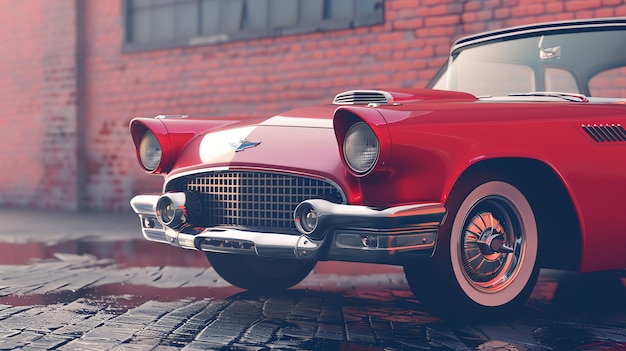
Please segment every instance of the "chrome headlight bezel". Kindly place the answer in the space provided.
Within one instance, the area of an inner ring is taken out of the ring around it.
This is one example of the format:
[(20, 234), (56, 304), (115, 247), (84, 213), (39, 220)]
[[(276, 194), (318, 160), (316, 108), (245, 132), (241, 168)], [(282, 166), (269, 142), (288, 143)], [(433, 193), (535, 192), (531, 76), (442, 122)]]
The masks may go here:
[(342, 148), (344, 160), (346, 164), (351, 170), (357, 174), (362, 175), (369, 173), (376, 165), (380, 156), (381, 146), (378, 138), (370, 126), (366, 123), (362, 121), (358, 121), (350, 126), (345, 135)]
[(161, 145), (155, 134), (152, 131), (148, 130), (144, 132), (141, 138), (138, 149), (139, 157), (142, 165), (146, 170), (151, 172), (156, 170), (159, 166), (162, 160), (163, 154), (163, 150)]

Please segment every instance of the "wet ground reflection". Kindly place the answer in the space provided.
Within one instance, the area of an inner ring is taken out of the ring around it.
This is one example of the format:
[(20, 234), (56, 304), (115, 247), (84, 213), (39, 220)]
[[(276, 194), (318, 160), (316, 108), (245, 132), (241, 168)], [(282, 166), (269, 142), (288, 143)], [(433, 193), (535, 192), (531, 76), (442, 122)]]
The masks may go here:
[[(270, 296), (258, 295), (230, 286), (209, 267), (202, 253), (181, 250), (140, 240), (114, 241), (77, 240), (52, 243), (0, 243), (0, 344), (43, 349), (151, 349), (162, 347), (226, 350), (463, 350), (626, 350), (626, 277), (623, 271), (585, 275), (544, 270), (528, 303), (517, 314), (492, 321), (468, 322), (440, 318), (432, 315), (414, 298), (404, 281), (402, 271), (395, 267), (351, 264), (320, 263), (313, 274), (294, 289)], [(48, 344), (41, 343), (43, 337), (55, 341)], [(46, 323), (50, 316), (56, 316), (55, 323)]]

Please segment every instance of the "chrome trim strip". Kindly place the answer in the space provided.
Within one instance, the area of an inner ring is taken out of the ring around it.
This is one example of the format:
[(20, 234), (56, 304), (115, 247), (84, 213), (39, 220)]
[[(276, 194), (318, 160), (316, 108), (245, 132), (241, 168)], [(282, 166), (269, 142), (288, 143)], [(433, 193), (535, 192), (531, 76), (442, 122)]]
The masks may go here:
[(429, 203), (398, 206), (380, 210), (364, 206), (336, 204), (325, 200), (317, 199), (303, 201), (294, 212), (294, 221), (300, 216), (300, 208), (311, 207), (315, 210), (317, 217), (317, 225), (313, 231), (303, 233), (315, 238), (323, 237), (326, 232), (339, 228), (360, 230), (381, 231), (385, 232), (399, 228), (411, 228), (416, 229), (438, 227), (443, 221), (447, 212), (445, 205), (438, 203)]

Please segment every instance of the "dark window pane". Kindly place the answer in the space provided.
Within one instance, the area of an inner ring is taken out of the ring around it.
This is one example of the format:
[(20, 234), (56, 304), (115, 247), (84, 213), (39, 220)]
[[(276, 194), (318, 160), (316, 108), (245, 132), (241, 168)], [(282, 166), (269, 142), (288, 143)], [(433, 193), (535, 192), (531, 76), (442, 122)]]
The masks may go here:
[(323, 19), (324, 0), (300, 0), (300, 20), (303, 24), (320, 23)]
[(267, 27), (268, 19), (268, 0), (246, 0), (246, 8), (244, 22), (244, 28), (251, 29), (264, 29)]
[(175, 8), (176, 13), (175, 22), (176, 27), (175, 30), (175, 34), (177, 38), (189, 38), (194, 37), (198, 35), (198, 19), (197, 2), (187, 2), (182, 4), (181, 4)]
[(131, 3), (131, 7), (134, 9), (147, 6), (151, 4), (151, 0), (132, 0)]
[(356, 12), (355, 17), (360, 18), (368, 17), (373, 16), (376, 12), (378, 6), (376, 5), (380, 3), (380, 0), (356, 0), (355, 3), (355, 7)]
[(171, 7), (158, 7), (153, 10), (152, 24), (153, 28), (154, 39), (158, 41), (162, 41), (174, 38), (174, 17), (172, 12), (173, 8)]
[(243, 0), (230, 0), (228, 1), (222, 1), (221, 5), (220, 30), (221, 33), (234, 33), (240, 31), (241, 27), (242, 18), (243, 12)]
[(131, 22), (132, 34), (130, 38), (131, 42), (141, 43), (148, 42), (152, 39), (151, 36), (151, 21), (150, 10), (136, 10), (133, 15), (133, 18)]
[(201, 34), (206, 36), (211, 35), (218, 34), (219, 28), (220, 0), (203, 0), (201, 7), (201, 17), (202, 25)]
[(352, 18), (354, 5), (353, 0), (330, 0), (327, 5), (328, 7), (328, 13), (327, 18), (332, 19), (343, 19)]
[(297, 25), (298, 21), (298, 0), (270, 0), (269, 17), (269, 28), (279, 28), (292, 27)]

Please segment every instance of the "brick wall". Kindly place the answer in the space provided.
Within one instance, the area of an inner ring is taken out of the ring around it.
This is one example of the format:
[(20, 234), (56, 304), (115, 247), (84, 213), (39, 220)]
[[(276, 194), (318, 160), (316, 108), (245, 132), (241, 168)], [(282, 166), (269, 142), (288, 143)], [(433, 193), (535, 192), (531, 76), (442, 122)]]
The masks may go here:
[[(274, 114), (296, 106), (327, 102), (339, 91), (356, 88), (405, 87), (423, 87), (444, 61), (451, 43), (461, 36), (481, 31), (535, 22), (595, 17), (626, 16), (626, 6), (622, 0), (586, 0), (558, 1), (518, 0), (385, 0), (385, 25), (372, 27), (176, 49), (124, 54), (120, 52), (122, 29), (120, 1), (83, 1), (79, 0), (27, 1), (0, 0), (0, 91), (0, 120), (5, 127), (0, 132), (0, 162), (6, 169), (0, 185), (0, 205), (8, 205), (116, 211), (129, 211), (128, 201), (136, 193), (159, 192), (162, 178), (140, 172), (128, 133), (128, 123), (132, 117), (162, 114), (215, 115), (238, 114)], [(76, 2), (81, 3), (78, 13), (82, 29), (76, 33)]]
[(0, 163), (3, 167), (0, 185), (0, 204), (11, 206), (52, 208), (57, 209), (76, 209), (77, 184), (76, 141), (77, 134), (76, 83), (76, 60), (75, 43), (76, 33), (74, 0), (39, 1), (33, 7), (34, 2), (3, 0), (0, 4), (0, 89), (0, 151)]

